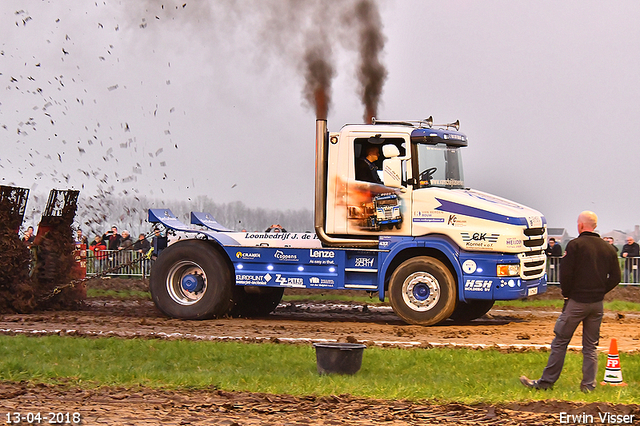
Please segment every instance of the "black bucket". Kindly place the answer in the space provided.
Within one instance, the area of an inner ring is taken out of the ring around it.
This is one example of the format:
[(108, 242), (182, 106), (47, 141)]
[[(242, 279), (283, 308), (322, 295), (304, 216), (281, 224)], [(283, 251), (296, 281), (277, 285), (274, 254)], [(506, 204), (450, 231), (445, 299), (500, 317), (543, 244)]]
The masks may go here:
[(316, 350), (317, 369), (319, 374), (329, 374), (334, 373), (351, 375), (357, 373), (361, 367), (363, 351), (367, 346), (363, 344), (351, 343), (313, 343)]

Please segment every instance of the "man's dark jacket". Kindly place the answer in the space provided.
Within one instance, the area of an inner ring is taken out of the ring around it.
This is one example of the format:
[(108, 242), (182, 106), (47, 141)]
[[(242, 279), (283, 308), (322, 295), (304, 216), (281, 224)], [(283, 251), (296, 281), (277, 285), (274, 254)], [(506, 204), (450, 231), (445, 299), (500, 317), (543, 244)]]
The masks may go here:
[(587, 231), (581, 233), (579, 237), (569, 242), (566, 247), (566, 255), (561, 259), (560, 276), (560, 283), (563, 296), (582, 303), (591, 303), (603, 300), (605, 294), (611, 290), (620, 282), (621, 274), (616, 251), (596, 233)]
[(371, 162), (366, 158), (362, 158), (357, 161), (356, 166), (356, 179), (373, 183), (383, 184), (378, 174), (378, 168), (375, 164)]
[(623, 246), (622, 253), (627, 253), (627, 257), (640, 257), (640, 246), (636, 243), (635, 242), (631, 244), (626, 244)]

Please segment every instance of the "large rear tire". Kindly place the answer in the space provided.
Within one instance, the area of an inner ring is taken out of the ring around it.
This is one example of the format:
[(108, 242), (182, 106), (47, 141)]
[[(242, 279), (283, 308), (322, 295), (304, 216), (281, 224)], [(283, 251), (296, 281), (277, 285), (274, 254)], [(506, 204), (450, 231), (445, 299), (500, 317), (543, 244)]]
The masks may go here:
[(283, 296), (284, 288), (272, 287), (237, 286), (234, 292), (234, 299), (235, 305), (232, 309), (230, 315), (242, 317), (256, 317), (265, 316), (274, 311), (280, 302)]
[(458, 302), (450, 318), (455, 321), (462, 322), (470, 321), (481, 317), (487, 313), (493, 306), (495, 302), (492, 300), (469, 300), (466, 302)]
[(232, 294), (234, 283), (232, 274), (222, 255), (206, 242), (197, 240), (189, 240), (176, 243), (163, 250), (155, 262), (151, 271), (150, 280), (150, 289), (153, 301), (160, 311), (171, 317), (183, 319), (205, 319), (227, 315), (233, 305)]
[(454, 310), (456, 304), (457, 296), (455, 281), (451, 272), (443, 263), (436, 259), (424, 256), (419, 256), (403, 262), (393, 273), (390, 280), (389, 293), (389, 299), (395, 313), (407, 323), (426, 326), (436, 324), (450, 317)]

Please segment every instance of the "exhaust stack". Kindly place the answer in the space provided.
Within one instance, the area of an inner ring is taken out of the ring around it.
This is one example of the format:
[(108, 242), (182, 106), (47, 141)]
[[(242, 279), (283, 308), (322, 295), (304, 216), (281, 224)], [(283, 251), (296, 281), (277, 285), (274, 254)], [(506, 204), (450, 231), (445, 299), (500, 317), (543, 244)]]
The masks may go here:
[(335, 246), (362, 247), (375, 248), (379, 245), (377, 240), (363, 239), (356, 239), (332, 237), (326, 234), (325, 229), (327, 190), (327, 154), (328, 140), (327, 119), (316, 119), (316, 155), (315, 194), (315, 221), (314, 225), (316, 234), (323, 244), (327, 246)]

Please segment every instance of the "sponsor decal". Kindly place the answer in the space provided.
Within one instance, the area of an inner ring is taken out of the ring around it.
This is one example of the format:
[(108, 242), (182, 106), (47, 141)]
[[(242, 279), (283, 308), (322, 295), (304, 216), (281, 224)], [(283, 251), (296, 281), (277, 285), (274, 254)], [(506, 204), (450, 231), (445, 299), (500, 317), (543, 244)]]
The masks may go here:
[(462, 135), (453, 133), (447, 133), (443, 135), (445, 139), (453, 139), (463, 141), (467, 140), (466, 139), (466, 137)]
[(507, 247), (518, 248), (522, 247), (522, 239), (518, 238), (510, 237), (508, 239), (507, 237), (505, 243)]
[(284, 233), (275, 232), (273, 233), (245, 233), (244, 236), (247, 239), (279, 239), (286, 240), (291, 238), (291, 236), (296, 234)]
[(431, 182), (433, 185), (446, 186), (463, 186), (464, 182), (462, 180), (450, 179), (439, 180), (437, 179), (432, 179)]
[(471, 260), (466, 260), (462, 265), (462, 267), (463, 271), (467, 274), (471, 274), (475, 272), (477, 268), (475, 261)]
[(498, 242), (499, 234), (491, 234), (484, 232), (478, 232), (472, 233), (466, 232), (462, 232), (461, 236), (466, 248), (492, 248), (494, 243)]
[(335, 284), (334, 280), (330, 279), (323, 279), (316, 277), (311, 277), (309, 280), (311, 288), (312, 287), (333, 287)]
[(309, 253), (311, 258), (326, 258), (333, 259), (335, 256), (335, 252), (331, 251), (320, 250), (310, 249), (310, 253)]
[(471, 233), (466, 232), (462, 232), (461, 235), (464, 242), (473, 241), (484, 241), (488, 242), (493, 243), (497, 242), (499, 234), (491, 234), (479, 232)]
[(479, 280), (468, 279), (465, 283), (465, 291), (476, 292), (487, 292), (491, 291), (492, 280), (487, 280), (477, 279)]
[(275, 258), (280, 261), (292, 261), (296, 262), (299, 260), (296, 254), (287, 254), (280, 250), (277, 250), (274, 255)]
[(386, 173), (393, 178), (394, 181), (400, 182), (401, 180), (401, 176), (400, 176), (391, 168), (387, 166), (385, 167), (384, 168), (384, 172)]
[(374, 259), (372, 258), (356, 258), (355, 261), (355, 267), (373, 267), (374, 263)]
[(531, 217), (527, 217), (527, 220), (529, 227), (533, 228), (537, 228), (542, 227), (542, 218), (539, 216), (529, 216)]
[(443, 223), (445, 222), (445, 218), (413, 218), (413, 222), (422, 223)]
[(466, 220), (462, 220), (456, 215), (454, 214), (450, 214), (447, 223), (447, 225), (455, 227), (459, 227), (466, 226), (467, 223)]
[(416, 211), (413, 215), (413, 222), (421, 223), (445, 223), (445, 218), (441, 212), (429, 211)]
[(259, 259), (261, 255), (259, 254), (261, 253), (247, 253), (238, 251), (235, 256), (237, 257), (235, 258), (246, 260), (255, 259)]
[(281, 286), (294, 287), (304, 287), (304, 282), (303, 278), (293, 277), (288, 278), (284, 277), (280, 274), (276, 274), (276, 277), (275, 282), (279, 283)]
[(264, 275), (248, 274), (236, 274), (236, 284), (243, 285), (265, 285), (271, 281), (272, 277), (269, 273)]
[(380, 241), (379, 243), (379, 247), (386, 247), (390, 244), (389, 241)]
[(310, 262), (312, 264), (334, 264), (335, 252), (333, 251), (311, 249), (309, 250)]

